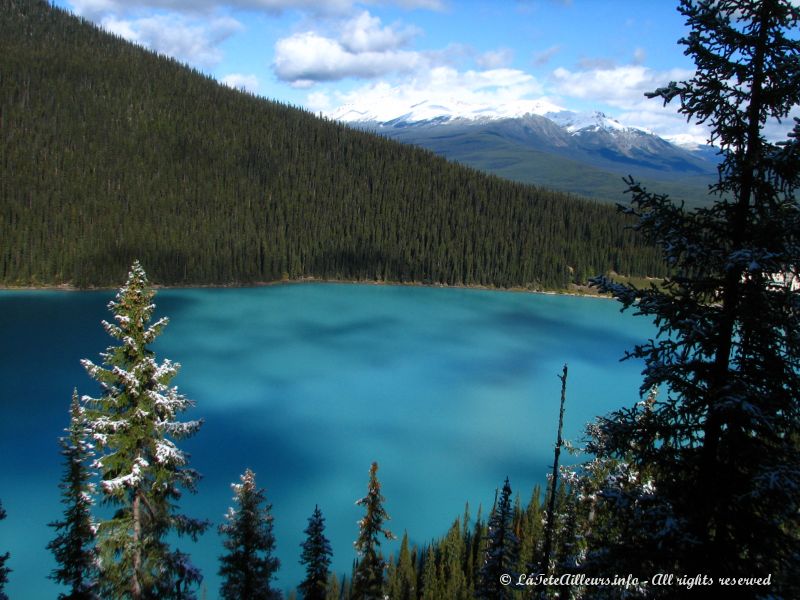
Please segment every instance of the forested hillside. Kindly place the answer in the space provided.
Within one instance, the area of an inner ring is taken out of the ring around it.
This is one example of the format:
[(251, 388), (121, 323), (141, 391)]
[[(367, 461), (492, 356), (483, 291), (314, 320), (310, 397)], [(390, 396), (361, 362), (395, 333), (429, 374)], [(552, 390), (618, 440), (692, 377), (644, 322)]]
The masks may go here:
[(155, 282), (163, 284), (226, 284), (306, 277), (559, 288), (609, 270), (632, 275), (663, 275), (665, 268), (654, 249), (642, 245), (613, 208), (489, 176), (448, 162), (428, 153), (315, 117), (309, 113), (224, 87), (205, 75), (109, 34), (46, 3), (27, 0), (0, 0), (0, 285), (68, 284), (108, 286), (118, 283), (135, 257), (142, 261)]

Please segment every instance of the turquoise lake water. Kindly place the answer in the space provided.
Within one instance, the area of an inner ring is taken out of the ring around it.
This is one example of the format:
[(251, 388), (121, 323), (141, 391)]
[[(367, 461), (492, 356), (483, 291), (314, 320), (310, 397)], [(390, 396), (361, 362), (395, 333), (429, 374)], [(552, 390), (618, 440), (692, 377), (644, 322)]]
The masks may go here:
[[(370, 463), (377, 460), (391, 528), (399, 537), (407, 529), (411, 541), (421, 545), (443, 534), (469, 501), (473, 518), (481, 502), (485, 511), (505, 477), (526, 502), (534, 484), (545, 482), (556, 433), (562, 364), (569, 363), (564, 437), (579, 443), (584, 425), (595, 416), (638, 401), (641, 363), (619, 361), (625, 350), (655, 334), (647, 320), (620, 313), (618, 303), (597, 299), (492, 291), (341, 284), (291, 284), (257, 288), (162, 290), (156, 295), (157, 314), (172, 320), (154, 347), (159, 359), (169, 358), (184, 365), (173, 383), (198, 405), (188, 417), (206, 419), (200, 433), (181, 445), (191, 453), (191, 465), (204, 474), (197, 496), (185, 496), (182, 505), (188, 515), (210, 519), (214, 525), (197, 544), (179, 543), (203, 572), (208, 598), (216, 598), (219, 587), (217, 556), (223, 551), (216, 529), (231, 501), (230, 484), (249, 466), (273, 507), (277, 552), (281, 562), (278, 587), (287, 588), (300, 582), (304, 569), (297, 563), (307, 521), (317, 503), (325, 516), (336, 571), (349, 573), (361, 510), (353, 502), (365, 494)], [(99, 322), (111, 318), (106, 306), (112, 292), (0, 291), (0, 497), (9, 517), (0, 523), (0, 552), (11, 551), (8, 593), (11, 599), (51, 599), (61, 589), (46, 578), (55, 564), (45, 547), (54, 534), (46, 524), (62, 516), (57, 484), (63, 472), (57, 439), (66, 425), (72, 389), (92, 396), (98, 389), (79, 364), (81, 357), (99, 362), (99, 355), (111, 342)], [(398, 542), (384, 545), (385, 554), (397, 549)]]

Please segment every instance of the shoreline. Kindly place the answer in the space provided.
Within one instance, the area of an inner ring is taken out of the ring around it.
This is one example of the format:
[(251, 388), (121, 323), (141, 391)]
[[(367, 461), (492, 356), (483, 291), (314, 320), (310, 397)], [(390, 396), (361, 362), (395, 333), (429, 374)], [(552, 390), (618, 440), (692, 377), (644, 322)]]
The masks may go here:
[[(471, 285), (456, 285), (436, 283), (362, 280), (347, 280), (325, 279), (309, 277), (304, 278), (257, 282), (218, 284), (198, 284), (176, 285), (150, 284), (154, 290), (185, 289), (237, 289), (254, 288), (281, 285), (292, 285), (308, 283), (319, 283), (386, 286), (415, 287), (493, 291), (593, 298), (613, 300), (612, 296), (591, 291), (588, 286), (575, 286), (576, 290), (537, 290), (520, 287), (512, 287), (508, 288), (475, 284)], [(0, 291), (50, 291), (73, 292), (104, 291), (117, 291), (118, 287), (93, 286), (84, 288), (77, 287), (71, 284), (47, 284), (20, 286), (0, 285)]]

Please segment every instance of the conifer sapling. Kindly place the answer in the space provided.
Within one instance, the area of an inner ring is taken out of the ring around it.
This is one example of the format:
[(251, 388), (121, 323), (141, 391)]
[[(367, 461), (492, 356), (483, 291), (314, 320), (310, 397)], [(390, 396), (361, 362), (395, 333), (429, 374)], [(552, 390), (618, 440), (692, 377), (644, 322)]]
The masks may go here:
[(92, 474), (87, 466), (93, 455), (92, 445), (87, 439), (88, 434), (84, 411), (80, 405), (76, 389), (73, 393), (70, 411), (70, 426), (65, 430), (68, 435), (60, 439), (61, 453), (65, 460), (65, 474), (59, 486), (62, 491), (62, 502), (65, 506), (63, 520), (49, 524), (59, 533), (46, 547), (53, 552), (58, 566), (50, 576), (55, 581), (70, 588), (70, 592), (58, 594), (60, 599), (87, 600), (97, 597), (98, 558), (95, 543), (96, 526), (93, 521), (91, 512), (95, 487), (91, 480)]
[(267, 600), (280, 597), (279, 592), (271, 588), (270, 583), (275, 577), (280, 564), (279, 559), (273, 555), (275, 548), (275, 539), (273, 533), (273, 517), (271, 513), (271, 504), (266, 504), (266, 490), (257, 488), (254, 471), (248, 469), (241, 475), (239, 484), (233, 484), (235, 507), (230, 507), (226, 515), (226, 522), (219, 527), (219, 533), (225, 537), (223, 543), (227, 553), (220, 557), (220, 567), (219, 574), (224, 579), (219, 593), (224, 600), (237, 600), (244, 598), (255, 600)]
[(391, 519), (383, 506), (385, 499), (381, 493), (381, 485), (377, 478), (378, 463), (373, 461), (370, 470), (370, 475), (367, 495), (356, 501), (357, 505), (364, 507), (365, 515), (359, 522), (359, 535), (354, 545), (358, 555), (359, 559), (353, 575), (352, 590), (352, 597), (357, 600), (366, 600), (381, 599), (383, 595), (383, 586), (385, 562), (380, 552), (380, 538), (394, 539), (392, 532), (384, 528), (384, 521)]
[[(8, 574), (11, 570), (4, 565), (10, 555), (7, 551), (6, 553), (0, 555), (0, 600), (8, 600), (7, 595), (2, 591), (8, 581)], [(6, 512), (0, 500), (0, 521), (6, 519)]]
[(326, 595), (332, 551), (329, 541), (324, 534), (324, 518), (319, 507), (315, 505), (315, 509), (308, 521), (308, 526), (305, 531), (307, 538), (301, 545), (302, 551), (300, 563), (306, 565), (306, 577), (299, 587), (303, 595), (304, 600), (324, 600)]

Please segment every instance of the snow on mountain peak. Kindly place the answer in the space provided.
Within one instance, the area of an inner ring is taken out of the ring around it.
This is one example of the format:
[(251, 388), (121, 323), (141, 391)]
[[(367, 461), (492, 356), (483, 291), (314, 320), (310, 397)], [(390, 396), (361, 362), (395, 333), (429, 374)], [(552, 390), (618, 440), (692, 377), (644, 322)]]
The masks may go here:
[(565, 111), (547, 113), (543, 115), (563, 128), (570, 133), (573, 134), (583, 131), (599, 131), (603, 130), (616, 132), (637, 131), (649, 134), (654, 133), (643, 128), (637, 127), (625, 126), (618, 121), (609, 117), (600, 111), (584, 112), (575, 112)]
[(500, 106), (478, 103), (472, 103), (452, 98), (444, 100), (424, 100), (409, 106), (400, 99), (386, 95), (380, 102), (363, 105), (356, 103), (345, 104), (327, 115), (332, 119), (347, 122), (375, 122), (379, 123), (398, 122), (406, 122), (411, 123), (437, 121), (448, 121), (457, 119), (474, 120), (492, 120), (521, 117), (527, 115), (542, 115), (563, 112), (565, 109), (545, 99), (531, 100), (517, 100)]
[(631, 138), (641, 133), (654, 134), (645, 128), (627, 126), (599, 111), (585, 112), (574, 112), (559, 106), (545, 98), (534, 100), (518, 100), (500, 105), (464, 101), (454, 98), (419, 101), (413, 104), (402, 98), (387, 94), (378, 101), (348, 103), (329, 113), (328, 117), (337, 121), (388, 124), (445, 123), (458, 120), (481, 122), (496, 120), (518, 118), (528, 115), (542, 116), (553, 122), (572, 135), (580, 135), (585, 132), (595, 132), (604, 131), (613, 133), (616, 138)]

